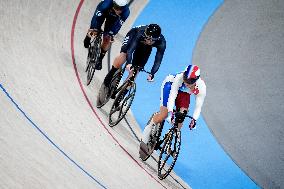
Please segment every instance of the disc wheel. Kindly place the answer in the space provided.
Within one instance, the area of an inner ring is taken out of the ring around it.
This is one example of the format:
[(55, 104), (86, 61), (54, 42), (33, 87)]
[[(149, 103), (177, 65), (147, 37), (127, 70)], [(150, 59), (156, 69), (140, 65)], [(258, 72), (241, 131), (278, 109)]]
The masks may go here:
[(107, 103), (114, 92), (116, 90), (118, 83), (120, 80), (122, 76), (121, 73), (118, 73), (122, 70), (118, 70), (115, 74), (114, 77), (111, 82), (111, 89), (110, 89), (104, 85), (104, 83), (103, 82), (99, 90), (99, 92), (97, 98), (97, 102), (96, 104), (97, 108), (101, 108), (102, 107)]

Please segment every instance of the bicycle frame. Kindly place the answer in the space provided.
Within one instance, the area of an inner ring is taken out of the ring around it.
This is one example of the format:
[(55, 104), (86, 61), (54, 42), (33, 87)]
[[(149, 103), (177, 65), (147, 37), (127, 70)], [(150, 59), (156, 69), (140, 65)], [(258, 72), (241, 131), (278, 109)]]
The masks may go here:
[[(142, 68), (138, 66), (133, 66), (133, 70), (132, 74), (127, 77), (127, 78), (123, 83), (117, 90), (116, 88), (116, 91), (120, 91), (122, 88), (122, 87), (126, 85), (126, 83), (131, 86), (135, 81), (135, 78), (139, 71), (149, 73), (150, 75), (150, 72), (146, 71)], [(122, 71), (122, 76), (125, 70), (127, 65), (125, 65)], [(113, 78), (115, 78), (114, 76)]]

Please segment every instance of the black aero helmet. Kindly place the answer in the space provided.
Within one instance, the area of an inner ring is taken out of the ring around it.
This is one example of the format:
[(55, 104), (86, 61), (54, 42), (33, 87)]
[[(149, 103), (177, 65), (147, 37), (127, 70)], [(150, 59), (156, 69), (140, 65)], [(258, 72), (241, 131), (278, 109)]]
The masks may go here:
[(159, 39), (159, 38), (161, 34), (161, 29), (159, 25), (155, 24), (149, 24), (145, 30), (145, 37), (148, 38), (152, 38), (152, 40), (156, 40)]

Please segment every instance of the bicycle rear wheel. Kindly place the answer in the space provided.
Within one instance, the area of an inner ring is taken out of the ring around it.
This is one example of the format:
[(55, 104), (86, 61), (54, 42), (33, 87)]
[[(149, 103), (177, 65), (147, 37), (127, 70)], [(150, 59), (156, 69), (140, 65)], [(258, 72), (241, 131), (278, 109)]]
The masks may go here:
[(111, 82), (111, 89), (110, 89), (103, 84), (105, 83), (102, 83), (102, 84), (99, 91), (97, 98), (97, 108), (100, 108), (106, 104), (109, 100), (112, 95), (116, 89), (119, 82), (122, 76), (121, 69), (119, 69), (114, 75), (114, 77)]
[(96, 105), (97, 108), (101, 108), (103, 106), (109, 101), (110, 97), (110, 89), (107, 87), (102, 83), (100, 88), (99, 91), (97, 98)]
[(114, 126), (118, 124), (125, 116), (128, 111), (129, 110), (135, 96), (136, 89), (136, 85), (134, 81), (133, 83), (132, 81), (130, 89), (128, 89), (129, 85), (128, 81), (126, 81), (121, 88), (121, 89), (118, 93), (114, 101), (109, 114), (109, 126), (113, 127)]
[[(141, 160), (145, 161), (152, 155), (153, 151), (159, 149), (155, 146), (159, 145), (158, 143), (161, 135), (164, 123), (164, 120), (162, 123), (158, 124), (157, 125), (156, 131), (153, 137), (151, 132), (151, 134), (149, 144), (150, 142), (151, 146), (148, 154), (146, 155), (148, 156), (143, 156), (145, 157)], [(147, 123), (147, 125), (149, 124), (153, 117), (156, 113), (154, 113), (150, 118)]]
[(166, 134), (164, 139), (162, 148), (159, 156), (158, 167), (158, 176), (160, 180), (164, 179), (169, 175), (175, 164), (180, 150), (181, 140), (181, 135), (180, 131), (175, 128), (171, 128), (167, 134)]

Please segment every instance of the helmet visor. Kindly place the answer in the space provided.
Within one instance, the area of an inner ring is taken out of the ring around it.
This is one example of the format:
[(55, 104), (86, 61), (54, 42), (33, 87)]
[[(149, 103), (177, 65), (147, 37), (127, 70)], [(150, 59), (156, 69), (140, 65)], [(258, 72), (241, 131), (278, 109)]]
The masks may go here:
[(198, 79), (194, 79), (190, 78), (192, 79), (184, 79), (184, 81), (185, 83), (190, 85), (194, 84), (197, 80)]
[(199, 78), (199, 76), (198, 76), (195, 78), (187, 78), (187, 77), (184, 73), (183, 77), (183, 81), (188, 84), (191, 85), (195, 83)]
[(161, 37), (154, 38), (153, 36), (149, 35), (146, 34), (146, 30), (144, 33), (144, 37), (146, 40), (155, 41), (159, 40), (160, 38)]

